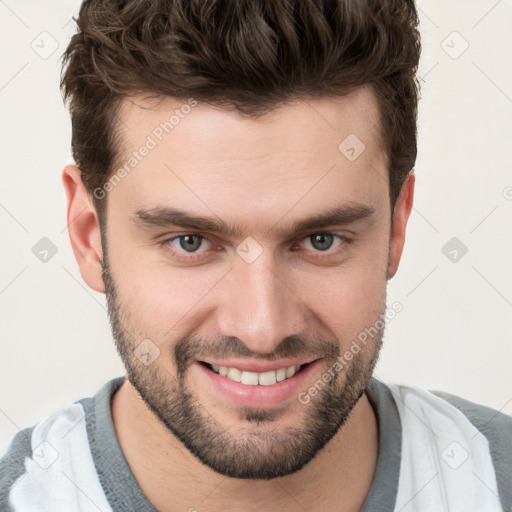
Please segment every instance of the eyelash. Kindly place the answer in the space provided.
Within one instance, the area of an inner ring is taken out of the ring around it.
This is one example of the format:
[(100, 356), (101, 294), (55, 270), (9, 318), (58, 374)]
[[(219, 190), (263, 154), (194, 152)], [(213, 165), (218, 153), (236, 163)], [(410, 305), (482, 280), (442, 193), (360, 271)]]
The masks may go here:
[[(316, 235), (332, 235), (336, 241), (337, 240), (342, 244), (335, 250), (328, 249), (325, 251), (318, 251), (319, 256), (315, 256), (316, 259), (321, 260), (331, 258), (339, 252), (344, 249), (345, 245), (352, 241), (344, 235), (339, 235), (338, 233), (328, 232), (318, 232), (312, 233), (304, 237), (300, 241), (306, 240)], [(173, 241), (188, 236), (195, 236), (214, 244), (213, 240), (207, 235), (199, 233), (183, 233), (181, 234), (175, 235), (162, 241), (161, 244), (166, 248), (170, 248)], [(184, 253), (171, 247), (170, 251), (173, 257), (182, 262), (193, 262), (199, 258), (203, 257), (204, 253)], [(294, 243), (295, 248), (299, 243)], [(190, 254), (187, 256), (183, 256), (183, 254)]]

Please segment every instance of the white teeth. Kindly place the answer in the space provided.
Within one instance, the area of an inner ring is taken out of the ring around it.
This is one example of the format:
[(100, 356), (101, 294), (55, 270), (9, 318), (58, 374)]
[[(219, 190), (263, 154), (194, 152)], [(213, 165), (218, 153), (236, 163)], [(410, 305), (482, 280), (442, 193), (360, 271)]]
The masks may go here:
[(286, 369), (286, 377), (288, 378), (294, 375), (296, 372), (298, 368), (295, 366), (291, 366)]
[(242, 373), (240, 382), (244, 384), (251, 385), (257, 385), (258, 383), (258, 373), (253, 372), (243, 371)]
[(277, 380), (276, 377), (276, 371), (266, 371), (268, 372), (260, 373), (258, 377), (258, 381), (260, 385), (271, 385), (275, 384)]
[(240, 382), (242, 373), (241, 371), (235, 368), (228, 368), (227, 370), (227, 374), (226, 376), (230, 379), (236, 382)]
[(286, 379), (286, 368), (280, 368), (280, 369), (276, 371), (276, 380), (279, 382)]
[(247, 385), (262, 385), (266, 386), (275, 384), (293, 376), (299, 370), (300, 366), (296, 365), (275, 370), (259, 373), (256, 372), (242, 371), (236, 368), (220, 366), (212, 364), (211, 366), (213, 371), (236, 382), (240, 382)]

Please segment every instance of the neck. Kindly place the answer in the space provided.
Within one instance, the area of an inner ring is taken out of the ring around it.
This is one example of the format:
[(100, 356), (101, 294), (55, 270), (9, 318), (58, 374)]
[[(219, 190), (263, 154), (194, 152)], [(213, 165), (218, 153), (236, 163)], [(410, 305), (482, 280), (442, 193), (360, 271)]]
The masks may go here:
[(263, 510), (281, 512), (304, 509), (312, 512), (334, 508), (342, 512), (354, 512), (360, 509), (370, 488), (377, 462), (378, 444), (378, 426), (373, 410), (366, 396), (362, 396), (343, 426), (313, 460), (296, 473), (271, 480), (240, 480), (220, 475), (203, 464), (183, 446), (179, 440), (164, 426), (147, 406), (127, 379), (114, 396), (112, 404), (112, 414), (115, 430), (125, 457), (141, 489), (155, 508), (162, 512), (169, 512), (177, 510), (201, 510), (229, 512), (238, 510), (257, 511)]

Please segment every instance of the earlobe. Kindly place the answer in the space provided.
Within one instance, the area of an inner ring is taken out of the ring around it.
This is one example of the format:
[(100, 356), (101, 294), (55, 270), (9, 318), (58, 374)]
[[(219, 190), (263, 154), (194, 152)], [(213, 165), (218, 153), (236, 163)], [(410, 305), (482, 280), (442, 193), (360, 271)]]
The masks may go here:
[(387, 279), (391, 279), (396, 274), (401, 257), (405, 241), (406, 228), (413, 204), (415, 177), (413, 169), (408, 175), (402, 186), (400, 193), (395, 205), (392, 221), (389, 249), (389, 259), (388, 264)]
[(97, 292), (104, 293), (105, 289), (102, 274), (101, 261), (103, 257), (101, 241), (99, 220), (91, 198), (81, 179), (80, 172), (76, 165), (67, 165), (64, 169), (62, 175), (63, 184), (67, 199), (67, 224), (71, 245), (80, 270), (81, 276), (88, 285)]

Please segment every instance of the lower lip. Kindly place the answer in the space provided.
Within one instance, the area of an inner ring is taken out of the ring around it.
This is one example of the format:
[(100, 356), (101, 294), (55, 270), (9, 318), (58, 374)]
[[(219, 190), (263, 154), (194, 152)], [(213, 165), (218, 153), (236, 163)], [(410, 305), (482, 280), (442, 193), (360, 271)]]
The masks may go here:
[(264, 408), (280, 405), (288, 399), (297, 397), (300, 392), (305, 390), (307, 381), (310, 375), (322, 361), (318, 360), (308, 364), (292, 377), (268, 386), (258, 385), (247, 385), (233, 381), (211, 370), (199, 362), (194, 362), (191, 368), (197, 368), (202, 378), (206, 378), (212, 387), (228, 398), (237, 405), (242, 406)]

